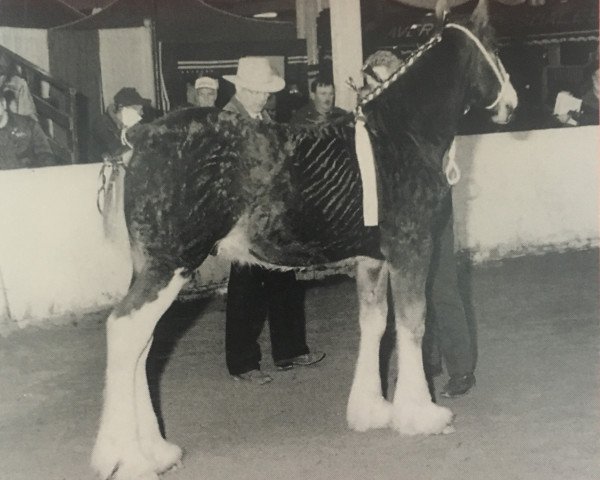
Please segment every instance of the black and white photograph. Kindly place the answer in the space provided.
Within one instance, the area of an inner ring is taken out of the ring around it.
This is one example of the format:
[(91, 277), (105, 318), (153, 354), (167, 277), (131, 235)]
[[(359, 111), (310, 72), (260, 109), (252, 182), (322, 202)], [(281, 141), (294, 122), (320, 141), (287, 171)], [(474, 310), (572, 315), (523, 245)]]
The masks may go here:
[(600, 477), (600, 157), (598, 0), (0, 0), (0, 464), (0, 480), (593, 480)]

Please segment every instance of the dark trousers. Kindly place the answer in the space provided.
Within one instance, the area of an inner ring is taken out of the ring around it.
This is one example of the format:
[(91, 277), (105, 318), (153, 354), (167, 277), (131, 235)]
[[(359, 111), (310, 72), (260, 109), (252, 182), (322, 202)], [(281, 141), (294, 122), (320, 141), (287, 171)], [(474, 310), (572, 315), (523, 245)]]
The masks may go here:
[(427, 286), (428, 298), (426, 332), (423, 344), (425, 362), (435, 368), (435, 364), (440, 362), (440, 354), (444, 361), (449, 375), (464, 375), (475, 370), (476, 353), (475, 330), (473, 320), (466, 315), (465, 308), (459, 287), (454, 245), (452, 205), (451, 194), (444, 201), (442, 213), (433, 227), (433, 251)]
[(301, 283), (297, 281), (294, 272), (283, 272), (270, 270), (255, 266), (232, 264), (229, 278), (226, 311), (226, 361), (229, 372), (233, 375), (244, 373), (260, 367), (261, 354), (258, 339), (268, 317), (273, 360), (277, 361), (295, 357), (309, 352), (306, 342), (304, 303), (304, 289)]

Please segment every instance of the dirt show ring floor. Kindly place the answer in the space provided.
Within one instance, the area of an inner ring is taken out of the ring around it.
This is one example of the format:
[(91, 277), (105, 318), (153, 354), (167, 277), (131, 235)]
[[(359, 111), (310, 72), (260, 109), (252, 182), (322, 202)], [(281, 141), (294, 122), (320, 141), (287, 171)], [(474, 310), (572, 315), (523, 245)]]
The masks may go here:
[[(476, 388), (464, 398), (439, 401), (455, 410), (457, 433), (445, 436), (406, 438), (386, 429), (360, 434), (346, 429), (345, 408), (356, 358), (358, 331), (354, 283), (350, 278), (310, 285), (307, 295), (309, 345), (327, 351), (327, 358), (317, 367), (277, 373), (272, 366), (267, 338), (263, 335), (263, 367), (276, 378), (271, 384), (258, 388), (232, 382), (224, 366), (224, 315), (222, 298), (207, 302), (199, 312), (199, 303), (175, 305), (162, 320), (151, 367), (153, 381), (160, 377), (160, 407), (169, 439), (185, 447), (184, 467), (164, 477), (175, 480), (353, 479), (462, 480), (590, 480), (598, 478), (600, 462), (598, 364), (598, 251), (589, 251), (520, 258), (473, 268), (470, 277), (474, 311), (478, 321), (479, 358)], [(93, 478), (87, 465), (100, 409), (104, 368), (104, 313), (81, 318), (73, 325), (24, 330), (0, 340), (0, 478), (10, 480), (79, 480)], [(188, 329), (176, 343), (168, 341), (168, 328)], [(436, 380), (438, 390), (446, 379), (444, 375)]]

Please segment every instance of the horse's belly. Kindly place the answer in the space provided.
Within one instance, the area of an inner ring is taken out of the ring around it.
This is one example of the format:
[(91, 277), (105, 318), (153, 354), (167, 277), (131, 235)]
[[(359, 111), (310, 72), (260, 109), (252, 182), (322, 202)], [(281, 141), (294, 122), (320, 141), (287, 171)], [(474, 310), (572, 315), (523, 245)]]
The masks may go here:
[(317, 235), (311, 235), (291, 227), (284, 228), (282, 222), (275, 221), (271, 224), (262, 224), (262, 228), (257, 228), (257, 222), (251, 220), (248, 216), (244, 216), (236, 224), (229, 234), (219, 241), (217, 251), (220, 256), (243, 263), (255, 263), (280, 266), (299, 267), (336, 262), (348, 258), (360, 255), (379, 257), (378, 236), (375, 231), (362, 228), (357, 228), (356, 232), (335, 237), (334, 232), (321, 232)]

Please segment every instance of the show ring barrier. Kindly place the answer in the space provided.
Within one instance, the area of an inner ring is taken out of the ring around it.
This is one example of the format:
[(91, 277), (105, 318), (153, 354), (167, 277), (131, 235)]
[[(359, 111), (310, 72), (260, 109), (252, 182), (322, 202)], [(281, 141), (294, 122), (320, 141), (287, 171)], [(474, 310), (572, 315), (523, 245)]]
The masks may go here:
[[(526, 132), (490, 134), (458, 137), (456, 159), (462, 171), (462, 180), (454, 187), (455, 229), (457, 248), (469, 251), (476, 262), (551, 251), (597, 247), (599, 237), (598, 216), (599, 154), (598, 127), (592, 126)], [(132, 269), (126, 242), (112, 244), (107, 241), (102, 230), (102, 218), (96, 207), (100, 163), (16, 170), (0, 171), (0, 221), (3, 227), (0, 239), (0, 334), (29, 325), (42, 325), (63, 322), (82, 314), (107, 308), (126, 293)], [(209, 257), (184, 295), (208, 294), (226, 286), (229, 264), (217, 257)], [(329, 273), (326, 269), (317, 276)]]

